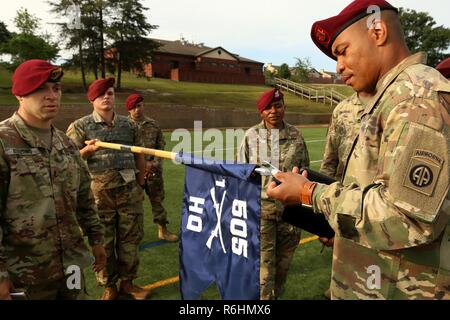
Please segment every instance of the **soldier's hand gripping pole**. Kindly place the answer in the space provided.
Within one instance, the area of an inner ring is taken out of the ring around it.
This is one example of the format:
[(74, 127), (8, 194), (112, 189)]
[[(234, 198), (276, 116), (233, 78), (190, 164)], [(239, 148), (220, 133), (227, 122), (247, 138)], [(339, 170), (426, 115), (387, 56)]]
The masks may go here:
[[(171, 160), (175, 160), (177, 155), (176, 153), (172, 152), (154, 149), (140, 147), (134, 146), (122, 145), (124, 144), (109, 143), (100, 141), (96, 141), (95, 144), (97, 146), (110, 149), (126, 151), (154, 156)], [(85, 141), (86, 145), (89, 142)]]

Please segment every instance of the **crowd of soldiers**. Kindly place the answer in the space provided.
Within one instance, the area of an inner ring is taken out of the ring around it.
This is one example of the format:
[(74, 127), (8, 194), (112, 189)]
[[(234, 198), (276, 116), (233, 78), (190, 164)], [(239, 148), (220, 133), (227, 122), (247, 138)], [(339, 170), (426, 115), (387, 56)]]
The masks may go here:
[[(337, 62), (337, 71), (355, 93), (335, 107), (328, 132), (321, 172), (338, 181), (329, 185), (310, 181), (305, 173), (299, 175), (299, 168), (310, 166), (306, 144), (300, 132), (284, 120), (286, 106), (282, 92), (277, 89), (268, 90), (256, 102), (262, 121), (247, 131), (237, 156), (237, 161), (259, 164), (276, 156), (281, 171), (273, 176), (262, 179), (261, 210), (260, 299), (276, 299), (281, 297), (290, 265), (300, 239), (300, 230), (282, 219), (284, 204), (311, 205), (315, 213), (325, 216), (336, 235), (334, 239), (320, 238), (322, 243), (333, 248), (332, 274), (329, 294), (332, 299), (450, 299), (450, 197), (449, 193), (450, 89), (450, 60), (444, 61), (435, 69), (427, 66), (425, 53), (411, 54), (406, 45), (396, 8), (384, 0), (355, 0), (338, 15), (315, 23), (311, 30), (312, 40), (322, 52)], [(167, 213), (162, 204), (164, 197), (161, 159), (98, 147), (95, 142), (101, 141), (163, 149), (166, 144), (156, 121), (144, 116), (143, 96), (134, 93), (125, 100), (128, 117), (115, 113), (114, 78), (96, 80), (89, 86), (87, 97), (93, 108), (93, 113), (71, 123), (65, 134), (51, 125), (60, 107), (62, 69), (42, 60), (28, 60), (15, 70), (12, 80), (12, 91), (20, 106), (12, 117), (0, 123), (0, 299), (11, 299), (16, 292), (25, 292), (29, 299), (82, 299), (85, 293), (83, 269), (91, 263), (90, 253), (94, 256), (93, 268), (99, 284), (105, 287), (101, 299), (114, 300), (121, 294), (145, 300), (151, 292), (134, 284), (139, 264), (138, 246), (143, 236), (143, 208), (144, 190), (150, 199), (159, 238), (176, 242), (179, 237), (167, 230)], [(78, 284), (69, 288), (67, 283), (73, 283), (73, 270), (80, 270)], [(368, 8), (375, 5), (380, 9), (376, 18)], [(266, 148), (267, 159), (261, 159), (260, 146)], [(91, 250), (84, 244), (86, 236)]]
[[(92, 113), (70, 124), (66, 134), (51, 125), (61, 103), (61, 87), (62, 69), (42, 60), (30, 60), (23, 63), (15, 70), (12, 80), (12, 91), (19, 101), (19, 108), (12, 117), (2, 122), (0, 126), (0, 167), (1, 171), (0, 208), (1, 227), (0, 232), (0, 299), (9, 299), (17, 292), (24, 293), (29, 299), (82, 299), (85, 293), (83, 269), (90, 263), (90, 255), (82, 236), (87, 236), (95, 260), (93, 266), (99, 285), (105, 286), (101, 300), (116, 300), (120, 294), (140, 300), (148, 298), (150, 292), (133, 284), (137, 274), (139, 262), (138, 248), (143, 236), (143, 202), (145, 189), (151, 201), (159, 238), (173, 242), (179, 239), (167, 229), (167, 213), (162, 204), (164, 197), (161, 162), (141, 155), (100, 148), (94, 144), (98, 140), (139, 146), (165, 148), (161, 130), (153, 120), (143, 116), (143, 97), (136, 93), (127, 99), (126, 107), (130, 117), (118, 115), (114, 110), (115, 103), (114, 78), (96, 80), (88, 87), (87, 98), (94, 108)], [(67, 284), (74, 266), (79, 270), (79, 285), (69, 290)]]

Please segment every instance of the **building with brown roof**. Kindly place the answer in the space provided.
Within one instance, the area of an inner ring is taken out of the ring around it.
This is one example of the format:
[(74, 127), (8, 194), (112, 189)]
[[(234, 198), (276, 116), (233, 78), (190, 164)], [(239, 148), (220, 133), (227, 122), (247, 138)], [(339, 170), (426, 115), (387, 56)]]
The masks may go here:
[(149, 77), (165, 78), (177, 81), (184, 81), (214, 83), (245, 84), (264, 84), (263, 63), (239, 56), (238, 54), (231, 53), (222, 47), (211, 48), (200, 44), (189, 43), (183, 39), (175, 41), (171, 41), (158, 39), (151, 39), (160, 44), (152, 58), (152, 63), (145, 66), (145, 74)]

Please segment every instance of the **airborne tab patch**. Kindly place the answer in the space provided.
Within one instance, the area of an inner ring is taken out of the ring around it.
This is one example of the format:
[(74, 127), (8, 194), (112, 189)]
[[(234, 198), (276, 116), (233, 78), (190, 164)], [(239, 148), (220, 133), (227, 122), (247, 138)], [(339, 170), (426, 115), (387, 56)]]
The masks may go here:
[(417, 149), (413, 151), (413, 156), (410, 162), (408, 170), (403, 183), (404, 186), (420, 193), (430, 196), (432, 195), (435, 189), (438, 178), (443, 165), (443, 159), (432, 152), (424, 150)]

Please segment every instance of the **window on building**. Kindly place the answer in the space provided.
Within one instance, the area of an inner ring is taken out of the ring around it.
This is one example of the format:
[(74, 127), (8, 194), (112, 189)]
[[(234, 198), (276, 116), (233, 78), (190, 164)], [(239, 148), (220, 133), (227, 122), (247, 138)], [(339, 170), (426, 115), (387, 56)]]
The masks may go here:
[(251, 71), (251, 68), (247, 67), (243, 70), (245, 70), (245, 74), (250, 75)]
[(172, 69), (176, 69), (179, 68), (179, 61), (173, 60), (171, 62), (170, 60), (170, 65)]

